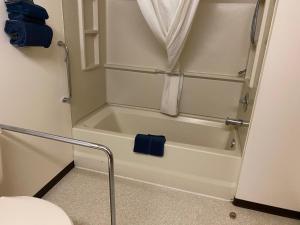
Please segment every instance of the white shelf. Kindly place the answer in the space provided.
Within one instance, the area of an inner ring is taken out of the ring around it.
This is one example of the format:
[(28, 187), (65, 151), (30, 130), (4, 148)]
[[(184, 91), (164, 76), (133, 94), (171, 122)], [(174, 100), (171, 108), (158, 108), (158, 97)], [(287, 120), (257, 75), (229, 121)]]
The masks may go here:
[(86, 34), (96, 35), (99, 34), (99, 31), (94, 29), (88, 29), (83, 32)]
[(99, 26), (99, 0), (78, 0), (79, 20), (80, 43), (81, 59), (81, 64), (82, 70), (90, 70), (94, 69), (98, 67), (100, 63), (100, 54), (99, 50), (100, 46), (99, 41), (100, 41)]

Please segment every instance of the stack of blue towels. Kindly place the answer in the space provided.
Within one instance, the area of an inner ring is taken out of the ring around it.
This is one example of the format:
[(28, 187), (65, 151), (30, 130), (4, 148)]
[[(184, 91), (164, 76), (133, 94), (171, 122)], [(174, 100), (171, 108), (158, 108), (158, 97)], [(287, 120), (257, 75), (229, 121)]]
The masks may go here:
[(10, 44), (20, 47), (31, 46), (39, 46), (47, 48), (50, 47), (52, 40), (53, 36), (53, 32), (51, 28), (47, 26), (45, 22), (49, 17), (47, 11), (42, 7), (35, 4), (30, 0), (11, 0), (5, 2), (7, 8), (8, 16), (9, 20), (6, 21), (5, 28), (5, 32), (11, 37)]

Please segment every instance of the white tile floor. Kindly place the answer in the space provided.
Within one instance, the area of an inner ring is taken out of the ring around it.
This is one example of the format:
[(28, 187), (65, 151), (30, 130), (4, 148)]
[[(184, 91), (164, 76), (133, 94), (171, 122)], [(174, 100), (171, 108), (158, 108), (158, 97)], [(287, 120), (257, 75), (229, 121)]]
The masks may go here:
[[(240, 208), (234, 207), (231, 203), (193, 195), (137, 182), (116, 178), (116, 185), (117, 221), (117, 225), (300, 225), (300, 221), (280, 217)], [(58, 184), (47, 194), (44, 198), (62, 207), (73, 220), (75, 225), (110, 225), (108, 197), (107, 177), (101, 174), (78, 169), (74, 169)], [(232, 210), (237, 213), (237, 218), (233, 220), (229, 218), (229, 214)]]

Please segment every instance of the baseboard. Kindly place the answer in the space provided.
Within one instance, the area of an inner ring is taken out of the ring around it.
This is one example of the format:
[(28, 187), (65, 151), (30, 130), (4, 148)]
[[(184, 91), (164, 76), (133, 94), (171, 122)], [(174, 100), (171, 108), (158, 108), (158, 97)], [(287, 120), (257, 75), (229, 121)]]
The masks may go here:
[(58, 182), (74, 168), (74, 161), (73, 161), (69, 164), (60, 172), (52, 179), (42, 188), (34, 195), (34, 197), (39, 198), (41, 198), (53, 188)]
[(233, 204), (234, 205), (240, 207), (249, 209), (262, 212), (280, 216), (295, 219), (300, 220), (300, 212), (286, 209), (280, 208), (262, 204), (257, 203), (239, 199), (235, 198), (234, 197)]

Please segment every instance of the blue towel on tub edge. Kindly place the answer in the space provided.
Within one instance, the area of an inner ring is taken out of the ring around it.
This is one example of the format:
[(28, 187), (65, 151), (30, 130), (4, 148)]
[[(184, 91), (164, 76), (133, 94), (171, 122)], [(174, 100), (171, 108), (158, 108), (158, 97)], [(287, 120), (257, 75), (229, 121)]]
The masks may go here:
[(164, 147), (166, 140), (165, 136), (149, 135), (151, 134), (146, 135), (142, 134), (137, 134), (135, 138), (134, 151), (134, 152), (139, 153), (156, 156), (161, 157), (165, 156), (164, 155)]
[(7, 20), (5, 26), (5, 32), (9, 35), (11, 39), (10, 42), (11, 44), (19, 47), (32, 46), (42, 46), (46, 48), (50, 47), (52, 40), (53, 36), (53, 32), (51, 28), (49, 26), (25, 22), (23, 21), (11, 20)]

